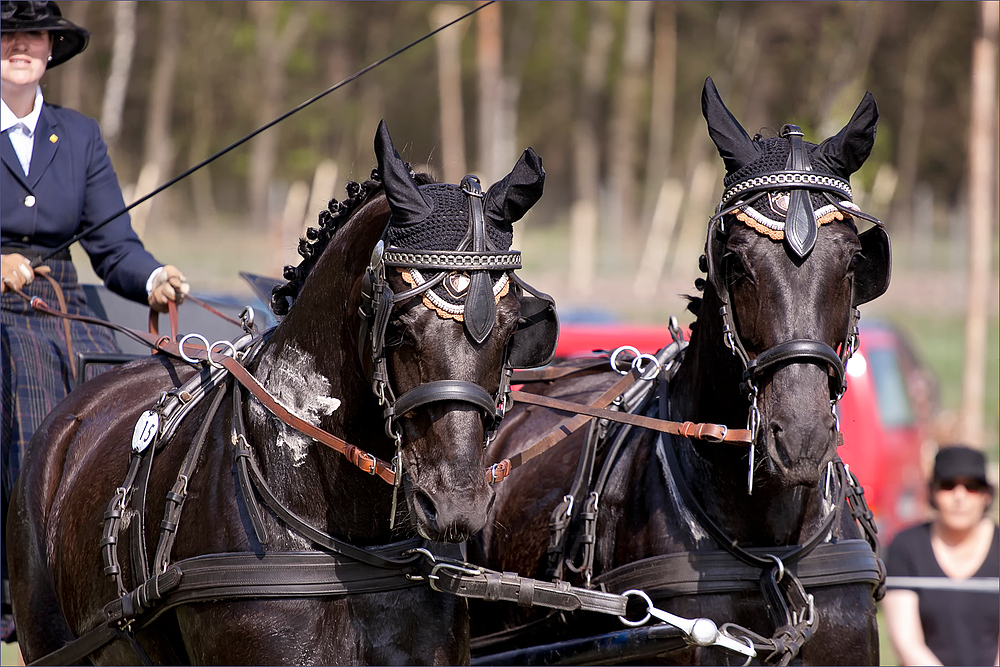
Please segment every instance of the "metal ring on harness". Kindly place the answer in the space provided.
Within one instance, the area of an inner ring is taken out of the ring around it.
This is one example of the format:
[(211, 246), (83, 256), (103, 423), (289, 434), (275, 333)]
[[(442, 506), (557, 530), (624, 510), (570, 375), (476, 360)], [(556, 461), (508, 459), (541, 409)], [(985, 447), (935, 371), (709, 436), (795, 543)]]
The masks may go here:
[(207, 338), (198, 333), (189, 333), (181, 338), (178, 344), (178, 350), (181, 357), (187, 362), (193, 364), (198, 364), (201, 360), (192, 358), (187, 355), (184, 350), (184, 347), (188, 339), (195, 338), (203, 342), (207, 351), (210, 347)]
[[(636, 370), (639, 374), (641, 379), (646, 380), (651, 380), (659, 374), (660, 368), (659, 361), (652, 354), (643, 353), (635, 357), (632, 362), (632, 368)], [(642, 367), (642, 360), (647, 359), (650, 363), (644, 370)]]
[[(222, 364), (214, 362), (211, 357), (213, 350), (218, 346), (228, 347), (231, 352), (231, 357), (235, 358), (238, 352), (232, 342), (223, 339), (214, 342), (209, 346), (207, 354), (209, 363), (216, 368), (223, 368)], [(220, 353), (224, 354), (224, 350)]]
[(785, 567), (782, 560), (779, 557), (772, 554), (765, 554), (764, 556), (771, 559), (775, 562), (778, 569), (777, 575), (775, 579), (775, 584), (781, 581), (785, 573)]
[[(626, 375), (628, 371), (619, 370), (617, 363), (617, 359), (618, 355), (625, 351), (629, 351), (633, 353), (635, 359), (639, 359), (640, 353), (638, 349), (629, 345), (623, 345), (613, 351), (610, 358), (610, 363), (612, 368), (621, 375)], [(634, 365), (634, 359), (633, 361), (633, 367)]]
[(629, 627), (640, 627), (650, 620), (651, 616), (649, 610), (653, 605), (652, 601), (646, 593), (637, 589), (631, 589), (620, 594), (624, 597), (634, 596), (639, 597), (646, 602), (646, 614), (640, 621), (630, 621), (624, 614), (618, 617), (623, 624)]

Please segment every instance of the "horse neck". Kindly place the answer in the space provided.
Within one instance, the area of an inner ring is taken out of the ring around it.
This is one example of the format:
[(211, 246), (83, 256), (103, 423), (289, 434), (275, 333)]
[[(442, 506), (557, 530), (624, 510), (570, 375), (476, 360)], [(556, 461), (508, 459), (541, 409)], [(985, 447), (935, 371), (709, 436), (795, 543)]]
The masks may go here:
[[(368, 253), (381, 235), (384, 225), (354, 219), (335, 235), (307, 279), (295, 303), (259, 355), (254, 368), (262, 384), (277, 399), (307, 421), (388, 462), (395, 453), (385, 433), (380, 408), (359, 362), (358, 284), (366, 269)], [(249, 439), (273, 490), (281, 501), (320, 530), (361, 543), (389, 542), (388, 517), (391, 510), (391, 489), (378, 477), (360, 474), (344, 456), (261, 413), (258, 405), (247, 410)]]
[[(759, 473), (752, 493), (748, 493), (748, 455), (746, 449), (734, 446), (676, 439), (679, 465), (685, 480), (699, 480), (689, 485), (694, 496), (711, 517), (742, 545), (794, 544), (807, 531), (822, 520), (824, 509), (817, 490), (804, 487), (785, 488), (774, 482), (761, 482)], [(722, 318), (719, 313), (722, 302), (708, 283), (683, 362), (671, 383), (668, 393), (670, 418), (676, 420), (724, 424), (731, 428), (746, 428), (749, 401), (740, 388), (744, 369), (739, 360), (724, 343)], [(755, 466), (766, 465), (758, 454)]]

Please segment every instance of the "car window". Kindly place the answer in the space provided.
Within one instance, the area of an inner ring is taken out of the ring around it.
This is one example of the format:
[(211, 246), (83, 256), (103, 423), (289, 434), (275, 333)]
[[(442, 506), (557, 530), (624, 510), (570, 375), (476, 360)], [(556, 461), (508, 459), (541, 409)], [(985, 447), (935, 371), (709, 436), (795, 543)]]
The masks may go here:
[(884, 426), (891, 427), (911, 426), (914, 422), (913, 414), (902, 373), (895, 352), (888, 348), (874, 348), (867, 353), (869, 371), (874, 383), (881, 419)]

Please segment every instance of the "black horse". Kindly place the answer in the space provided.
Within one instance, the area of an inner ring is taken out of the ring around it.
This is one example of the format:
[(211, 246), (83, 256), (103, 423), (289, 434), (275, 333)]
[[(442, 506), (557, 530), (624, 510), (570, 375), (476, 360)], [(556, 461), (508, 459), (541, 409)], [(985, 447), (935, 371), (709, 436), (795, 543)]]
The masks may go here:
[[(856, 343), (857, 306), (885, 292), (889, 275), (889, 239), (879, 224), (859, 236), (856, 223), (868, 218), (852, 204), (849, 177), (867, 159), (875, 138), (878, 108), (867, 93), (845, 129), (819, 145), (803, 142), (798, 126), (785, 126), (777, 138), (750, 137), (726, 108), (710, 78), (701, 97), (709, 132), (726, 164), (725, 195), (709, 227), (699, 298), (690, 299), (696, 317), (688, 344), (679, 339), (659, 355), (660, 379), (639, 381), (624, 393), (621, 407), (656, 418), (720, 425), (688, 438), (607, 423), (580, 430), (513, 473), (498, 490), (492, 521), (479, 537), (472, 559), (490, 568), (538, 578), (556, 578), (617, 593), (636, 588), (648, 594), (658, 608), (686, 618), (708, 617), (738, 640), (756, 646), (758, 660), (777, 663), (797, 658), (809, 664), (879, 664), (875, 598), (882, 567), (865, 536), (874, 528), (854, 480), (839, 461), (836, 404), (844, 389), (844, 363)], [(739, 664), (743, 657), (687, 641), (628, 647), (629, 653), (615, 653), (626, 645), (621, 624), (591, 615), (546, 614), (508, 607), (504, 610), (473, 608), (473, 653), (504, 662), (560, 660), (609, 661), (663, 660), (680, 663)], [(566, 415), (533, 405), (512, 410), (487, 454), (494, 460), (516, 457), (567, 420)], [(605, 365), (605, 371), (583, 369), (562, 379), (534, 384), (530, 391), (589, 405), (621, 377)], [(711, 441), (746, 428), (751, 447)], [(599, 642), (578, 641), (610, 632)], [(653, 375), (649, 359), (640, 366)]]
[[(444, 548), (430, 541), (460, 542), (484, 526), (493, 497), (482, 449), (501, 416), (512, 365), (546, 363), (555, 343), (553, 304), (526, 293), (515, 273), (521, 255), (509, 250), (514, 224), (541, 195), (544, 177), (540, 159), (528, 148), (509, 175), (483, 193), (475, 176), (457, 186), (416, 179), (398, 155), (383, 122), (376, 137), (377, 176), (348, 186), (349, 200), (331, 204), (300, 246), (301, 265), (285, 269), (288, 284), (275, 290), (274, 308), (284, 318), (276, 328), (249, 343), (211, 345), (208, 363), (191, 364), (160, 354), (129, 364), (81, 386), (49, 416), (36, 435), (18, 482), (8, 532), (14, 606), (22, 653), (31, 662), (82, 635), (96, 639), (96, 663), (136, 664), (144, 652), (155, 664), (456, 664), (469, 661), (466, 603), (431, 590), (421, 578), (427, 556)], [(234, 355), (267, 391), (255, 390), (253, 378), (237, 384)], [(538, 315), (542, 341), (522, 310)], [(179, 351), (193, 358), (199, 347), (186, 340)], [(150, 419), (161, 433), (150, 439)]]

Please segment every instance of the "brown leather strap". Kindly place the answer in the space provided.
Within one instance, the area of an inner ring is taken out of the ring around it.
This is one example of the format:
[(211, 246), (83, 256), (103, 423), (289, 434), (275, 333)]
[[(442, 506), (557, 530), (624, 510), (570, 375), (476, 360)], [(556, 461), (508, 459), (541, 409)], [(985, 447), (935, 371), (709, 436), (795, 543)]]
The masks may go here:
[(274, 399), (244, 367), (234, 357), (222, 356), (219, 362), (271, 412), (285, 423), (311, 438), (326, 445), (345, 456), (353, 465), (370, 474), (377, 475), (384, 481), (391, 485), (395, 483), (395, 470), (390, 464), (323, 430), (293, 414)]
[[(168, 301), (168, 315), (171, 333), (170, 337), (175, 340), (178, 338), (178, 317), (177, 304), (172, 301)], [(159, 336), (159, 312), (150, 307), (149, 310), (149, 332), (155, 336)], [(154, 347), (153, 353), (157, 352)]]
[[(507, 473), (546, 451), (576, 431), (588, 422), (592, 417), (573, 409), (578, 414), (559, 423), (540, 439), (521, 452), (497, 464), (502, 465), (509, 461), (506, 467)], [(633, 369), (591, 403), (592, 408), (602, 408), (608, 405), (638, 379), (638, 372)], [(551, 407), (533, 399), (549, 398), (521, 391), (511, 391), (511, 397), (518, 402), (541, 405), (545, 407)], [(581, 404), (560, 401), (558, 402), (582, 408), (588, 407)], [(548, 399), (554, 401), (559, 399)]]
[(46, 279), (55, 292), (61, 313), (67, 317), (63, 318), (64, 332), (66, 343), (70, 369), (75, 383), (79, 382), (83, 379), (77, 377), (76, 366), (74, 359), (70, 322), (68, 318), (68, 313), (63, 292), (57, 281), (46, 272), (39, 272), (36, 267), (34, 270), (36, 276), (40, 276)]
[(574, 374), (601, 369), (608, 370), (609, 358), (604, 357), (573, 359), (538, 369), (518, 369), (512, 372), (511, 384), (521, 384), (537, 382), (544, 382), (563, 378)]
[[(558, 410), (577, 413), (578, 417), (585, 415), (584, 422), (588, 418), (599, 418), (690, 438), (713, 442), (724, 442), (743, 445), (750, 445), (750, 432), (746, 429), (730, 429), (724, 425), (705, 423), (683, 422), (675, 422), (606, 409), (594, 405), (590, 406), (545, 396), (513, 390), (512, 395), (515, 401), (531, 404)], [(531, 455), (537, 456), (538, 452)]]

